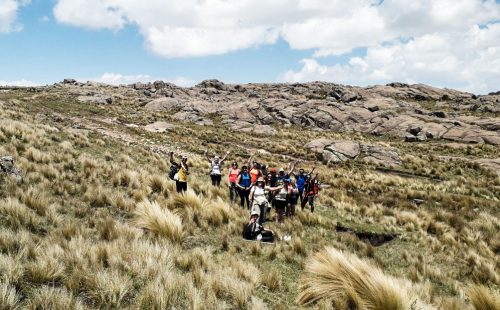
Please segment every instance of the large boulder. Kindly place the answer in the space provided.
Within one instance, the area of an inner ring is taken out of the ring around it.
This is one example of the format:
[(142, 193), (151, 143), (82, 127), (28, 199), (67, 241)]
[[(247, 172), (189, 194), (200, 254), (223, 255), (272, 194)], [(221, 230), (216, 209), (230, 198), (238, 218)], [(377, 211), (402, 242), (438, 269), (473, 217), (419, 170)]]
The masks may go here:
[(151, 124), (144, 126), (144, 129), (147, 131), (152, 132), (163, 133), (176, 127), (176, 125), (162, 121), (158, 121)]
[(0, 172), (7, 174), (15, 178), (17, 182), (21, 182), (22, 180), (22, 176), (20, 170), (15, 167), (14, 163), (14, 159), (10, 156), (2, 156), (4, 157), (0, 157)]
[(309, 142), (305, 146), (320, 155), (324, 163), (328, 164), (333, 163), (346, 162), (352, 160), (379, 165), (390, 166), (400, 166), (402, 163), (398, 153), (392, 148), (380, 145), (365, 144), (356, 141), (344, 140), (340, 140), (338, 141), (324, 138), (320, 138)]

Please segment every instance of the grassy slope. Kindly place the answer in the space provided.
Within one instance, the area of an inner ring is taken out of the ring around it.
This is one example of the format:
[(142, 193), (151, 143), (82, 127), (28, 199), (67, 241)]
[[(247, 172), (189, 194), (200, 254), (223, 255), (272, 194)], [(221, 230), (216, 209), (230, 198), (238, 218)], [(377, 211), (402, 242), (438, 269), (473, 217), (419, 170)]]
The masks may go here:
[[(422, 147), (405, 144), (389, 138), (317, 132), (292, 127), (274, 137), (255, 136), (217, 127), (206, 127), (184, 124), (182, 129), (163, 134), (154, 134), (116, 124), (105, 123), (103, 119), (117, 117), (123, 122), (143, 125), (158, 120), (169, 120), (169, 113), (151, 114), (126, 102), (110, 107), (83, 105), (64, 97), (41, 96), (29, 99), (32, 94), (19, 92), (0, 95), (4, 105), (0, 128), (0, 153), (14, 156), (27, 181), (17, 186), (10, 178), (0, 177), (0, 270), (2, 286), (13, 304), (35, 306), (50, 301), (89, 307), (131, 307), (172, 306), (196, 308), (200, 301), (208, 308), (257, 308), (264, 302), (271, 308), (297, 308), (298, 283), (307, 257), (328, 245), (354, 252), (359, 256), (372, 260), (390, 274), (407, 277), (418, 283), (429, 281), (431, 289), (425, 298), (437, 305), (453, 297), (459, 299), (465, 283), (475, 281), (487, 284), (497, 291), (500, 279), (498, 274), (500, 178), (475, 165), (460, 161), (439, 160), (438, 155), (499, 157), (498, 147), (473, 145), (465, 149), (448, 148), (443, 142), (424, 143)], [(220, 197), (227, 202), (226, 190), (213, 189), (208, 184), (208, 167), (201, 159), (194, 157), (194, 176), (190, 185), (200, 196), (184, 202), (173, 194), (173, 184), (165, 178), (169, 166), (165, 159), (144, 147), (150, 143), (200, 154), (207, 146), (215, 153), (228, 149), (241, 161), (249, 155), (249, 149), (263, 149), (271, 152), (259, 157), (270, 164), (283, 165), (290, 160), (287, 156), (303, 159), (305, 168), (313, 166), (315, 157), (302, 146), (303, 141), (326, 136), (384, 143), (398, 148), (404, 159), (404, 167), (394, 173), (380, 173), (371, 165), (348, 164), (330, 168), (319, 165), (323, 182), (331, 186), (321, 193), (319, 212), (313, 216), (306, 212), (282, 226), (270, 225), (279, 235), (293, 234), (292, 244), (261, 245), (241, 241), (240, 232), (247, 213), (223, 202), (214, 203)], [(136, 206), (145, 199), (158, 202), (161, 207), (173, 210), (182, 218), (184, 234), (181, 242), (171, 241), (167, 234), (141, 230), (132, 223)], [(336, 232), (336, 223), (359, 232), (388, 232), (397, 234), (399, 238), (375, 248), (351, 234)], [(77, 120), (89, 120), (109, 131), (126, 133), (134, 142), (128, 143), (91, 131), (68, 128)], [(417, 208), (410, 201), (421, 197), (426, 202)], [(42, 302), (41, 294), (52, 296)]]

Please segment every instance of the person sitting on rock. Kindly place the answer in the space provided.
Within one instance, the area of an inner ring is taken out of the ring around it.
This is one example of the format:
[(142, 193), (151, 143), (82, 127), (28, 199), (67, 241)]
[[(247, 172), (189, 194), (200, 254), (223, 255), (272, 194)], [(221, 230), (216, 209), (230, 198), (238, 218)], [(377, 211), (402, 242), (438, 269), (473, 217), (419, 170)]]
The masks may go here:
[(176, 189), (177, 193), (182, 193), (186, 191), (187, 191), (187, 184), (189, 172), (189, 167), (187, 162), (188, 158), (185, 154), (181, 158), (181, 162), (179, 163), (175, 162), (173, 157), (174, 153), (172, 151), (168, 154), (170, 154), (170, 161), (173, 165), (177, 166), (178, 171), (175, 177), (176, 185)]
[(207, 158), (211, 166), (210, 175), (213, 187), (214, 186), (215, 186), (219, 187), (221, 182), (222, 176), (222, 165), (223, 163), (226, 159), (230, 152), (228, 150), (225, 155), (222, 159), (218, 156), (216, 155), (212, 160), (208, 155), (208, 150), (204, 150), (206, 151), (204, 153)]
[(243, 232), (243, 238), (247, 240), (255, 240), (265, 242), (274, 242), (274, 231), (264, 228), (258, 219), (259, 219), (259, 213), (256, 211), (252, 211), (249, 223), (245, 224)]

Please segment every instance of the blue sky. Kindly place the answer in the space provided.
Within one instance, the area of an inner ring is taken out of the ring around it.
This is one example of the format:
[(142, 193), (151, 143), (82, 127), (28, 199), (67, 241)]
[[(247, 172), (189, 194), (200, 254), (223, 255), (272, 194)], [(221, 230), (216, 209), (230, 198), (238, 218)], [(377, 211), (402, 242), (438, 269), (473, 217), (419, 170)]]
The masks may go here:
[[(417, 5), (407, 5), (406, 1), (385, 1), (380, 4), (371, 0), (340, 1), (336, 0), (278, 0), (272, 3), (262, 0), (237, 0), (233, 1), (213, 0), (152, 0), (143, 2), (126, 0), (0, 0), (0, 84), (38, 84), (53, 83), (68, 77), (112, 83), (124, 83), (162, 79), (173, 81), (183, 85), (191, 85), (205, 79), (215, 78), (228, 82), (298, 82), (320, 80), (357, 85), (381, 84), (396, 81), (431, 84), (435, 86), (455, 88), (480, 93), (499, 90), (500, 86), (500, 1), (458, 0), (419, 1)], [(1, 8), (12, 8), (2, 15)]]

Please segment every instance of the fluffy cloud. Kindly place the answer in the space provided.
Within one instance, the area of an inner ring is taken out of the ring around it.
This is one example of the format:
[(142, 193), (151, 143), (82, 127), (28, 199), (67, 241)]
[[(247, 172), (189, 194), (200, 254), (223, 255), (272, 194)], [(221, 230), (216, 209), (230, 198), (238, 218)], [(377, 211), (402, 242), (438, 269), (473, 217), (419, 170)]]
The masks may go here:
[(100, 77), (91, 79), (89, 80), (94, 81), (113, 85), (132, 84), (138, 82), (148, 83), (149, 82), (153, 82), (157, 80), (162, 80), (166, 82), (170, 82), (174, 84), (182, 87), (186, 87), (194, 85), (195, 81), (182, 77), (177, 77), (168, 79), (164, 78), (155, 78), (149, 75), (142, 74), (136, 75), (125, 75), (114, 73), (105, 73)]
[[(53, 13), (59, 22), (85, 28), (118, 30), (127, 25), (136, 25), (144, 39), (147, 47), (156, 54), (169, 58), (214, 55), (275, 43), (281, 38), (293, 49), (311, 50), (311, 58), (303, 61), (304, 67), (299, 71), (289, 71), (281, 77), (288, 81), (316, 78), (357, 83), (386, 82), (390, 79), (403, 79), (407, 81), (422, 81), (477, 91), (491, 88), (496, 77), (491, 71), (497, 70), (495, 58), (499, 47), (498, 34), (494, 23), (500, 21), (500, 4), (493, 0), (427, 0), (415, 1), (393, 0), (272, 0), (150, 0), (146, 1), (124, 0), (58, 0)], [(331, 66), (322, 65), (322, 58), (334, 55), (344, 55), (356, 49), (367, 49), (367, 56), (351, 58), (347, 64)]]
[(492, 24), (485, 27), (473, 26), (466, 32), (428, 34), (414, 38), (406, 42), (398, 41), (394, 43), (374, 46), (368, 48), (364, 57), (353, 57), (345, 64), (339, 64), (331, 66), (321, 65), (317, 59), (302, 59), (302, 68), (297, 71), (290, 70), (280, 78), (285, 81), (294, 82), (316, 80), (335, 81), (350, 84), (364, 85), (386, 83), (390, 81), (399, 81), (411, 83), (423, 82), (444, 87), (452, 87), (478, 93), (485, 93), (499, 87), (500, 81), (500, 24)]
[(22, 25), (21, 25), (16, 21), (18, 9), (22, 6), (29, 4), (30, 0), (0, 0), (0, 33), (6, 33), (10, 32), (19, 31), (22, 29)]

